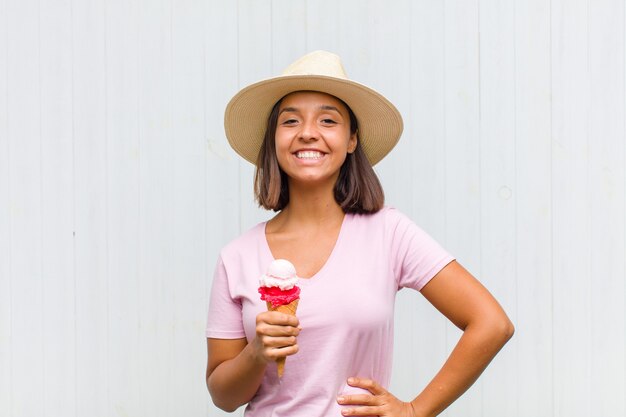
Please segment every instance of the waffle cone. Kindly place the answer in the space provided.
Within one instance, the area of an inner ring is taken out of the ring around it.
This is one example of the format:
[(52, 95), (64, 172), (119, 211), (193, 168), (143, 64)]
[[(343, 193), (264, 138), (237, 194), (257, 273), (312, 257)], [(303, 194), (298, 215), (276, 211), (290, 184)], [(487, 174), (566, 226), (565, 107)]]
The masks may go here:
[[(299, 299), (297, 299), (286, 305), (282, 305), (274, 307), (270, 302), (266, 302), (267, 307), (268, 311), (277, 311), (286, 314), (290, 315), (295, 316), (299, 301)], [(283, 376), (286, 359), (286, 357), (283, 357), (276, 360), (278, 371), (278, 376), (281, 377)]]

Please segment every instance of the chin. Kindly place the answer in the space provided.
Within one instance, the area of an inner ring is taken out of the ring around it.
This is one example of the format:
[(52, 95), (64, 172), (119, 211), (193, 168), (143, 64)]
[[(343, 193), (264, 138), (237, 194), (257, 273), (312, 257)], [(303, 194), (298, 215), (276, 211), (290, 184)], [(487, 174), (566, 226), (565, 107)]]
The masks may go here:
[(335, 176), (326, 176), (310, 175), (308, 176), (296, 176), (290, 177), (291, 181), (300, 185), (311, 186), (320, 186), (326, 184), (330, 187), (334, 187), (337, 177)]

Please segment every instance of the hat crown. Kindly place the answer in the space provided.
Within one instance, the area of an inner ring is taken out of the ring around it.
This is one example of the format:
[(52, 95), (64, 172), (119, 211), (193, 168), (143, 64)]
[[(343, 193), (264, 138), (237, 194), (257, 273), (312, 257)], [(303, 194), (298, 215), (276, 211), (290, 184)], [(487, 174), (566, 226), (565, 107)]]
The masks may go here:
[(302, 57), (287, 67), (282, 74), (284, 76), (294, 76), (311, 75), (326, 76), (343, 79), (348, 79), (347, 75), (341, 61), (340, 57), (330, 52), (320, 50), (312, 52)]

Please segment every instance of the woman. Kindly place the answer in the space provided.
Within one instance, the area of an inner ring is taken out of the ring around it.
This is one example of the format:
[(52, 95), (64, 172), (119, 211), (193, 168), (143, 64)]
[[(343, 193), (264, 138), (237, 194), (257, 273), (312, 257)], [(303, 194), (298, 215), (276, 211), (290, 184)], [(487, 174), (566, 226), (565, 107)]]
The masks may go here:
[[(214, 277), (207, 328), (208, 363), (206, 381), (214, 403), (227, 412), (247, 403), (246, 416), (421, 416), (437, 415), (467, 390), (513, 333), (513, 326), (497, 302), (482, 285), (431, 238), (400, 212), (385, 206), (382, 189), (372, 167), (394, 147), (402, 132), (402, 119), (393, 105), (377, 92), (346, 78), (338, 56), (318, 50), (297, 60), (281, 76), (246, 87), (233, 98), (226, 109), (225, 126), (230, 145), (244, 158), (257, 165), (255, 193), (260, 206), (279, 212), (274, 218), (253, 228), (222, 249)], [(386, 390), (390, 378), (393, 335), (393, 306), (397, 290), (406, 287), (416, 289), (464, 333), (440, 371), (412, 402), (402, 402)], [(273, 259), (291, 260), (299, 274), (301, 294), (297, 317), (267, 310), (257, 294), (258, 280)], [(276, 376), (276, 358), (288, 357), (283, 378)]]

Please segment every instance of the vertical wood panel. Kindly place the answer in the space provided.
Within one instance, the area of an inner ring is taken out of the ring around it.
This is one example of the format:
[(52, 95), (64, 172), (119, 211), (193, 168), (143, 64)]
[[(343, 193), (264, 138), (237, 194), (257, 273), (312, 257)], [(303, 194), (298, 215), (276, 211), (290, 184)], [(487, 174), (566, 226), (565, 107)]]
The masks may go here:
[(104, 2), (85, 3), (76, 1), (72, 5), (73, 105), (75, 213), (76, 335), (76, 415), (107, 416), (108, 410), (110, 381), (109, 376), (110, 363), (108, 347), (109, 343), (108, 306), (109, 272), (107, 267), (107, 169), (106, 78), (104, 8)]
[(271, 35), (271, 55), (272, 59), (271, 66), (272, 71), (271, 76), (277, 76), (290, 64), (296, 59), (308, 52), (306, 48), (307, 42), (306, 18), (307, 14), (306, 2), (285, 0), (271, 0), (271, 22), (272, 26)]
[[(445, 191), (446, 235), (445, 240), (448, 250), (456, 256), (458, 261), (477, 277), (482, 278), (481, 264), (480, 181), (479, 124), (478, 2), (445, 2), (445, 31), (445, 149), (446, 153), (445, 164), (446, 174)], [(481, 381), (479, 381), (458, 401), (450, 407), (449, 416), (464, 415), (478, 416), (482, 414), (481, 395), (482, 397)], [(450, 352), (460, 335), (456, 328), (448, 324), (447, 341)]]
[(590, 221), (589, 153), (589, 94), (587, 24), (588, 1), (566, 1), (552, 0), (552, 49), (553, 135), (553, 255), (554, 363), (554, 415), (559, 416), (586, 416), (594, 413), (588, 394), (590, 390), (591, 343), (590, 302)]
[[(204, 0), (174, 1), (172, 11), (172, 117), (173, 145), (171, 159), (174, 188), (171, 196), (175, 202), (173, 224), (172, 249), (174, 262), (169, 277), (172, 287), (170, 302), (173, 318), (173, 325), (170, 336), (173, 340), (172, 352), (167, 366), (171, 368), (170, 393), (167, 415), (201, 415), (205, 408), (204, 397), (206, 389), (200, 377), (206, 364), (206, 346), (200, 342), (204, 333), (206, 312), (204, 305), (206, 269), (205, 259), (206, 255), (206, 182), (205, 178), (206, 162), (203, 101), (204, 61), (203, 53), (204, 27), (203, 16), (200, 12)], [(189, 384), (190, 377), (198, 375), (192, 380), (198, 383)]]
[(106, 105), (106, 173), (107, 217), (108, 325), (108, 336), (107, 345), (110, 366), (108, 370), (111, 383), (109, 387), (110, 396), (106, 413), (110, 415), (141, 415), (140, 388), (143, 383), (140, 373), (140, 327), (138, 303), (139, 299), (139, 199), (140, 195), (139, 182), (138, 103), (138, 30), (137, 26), (138, 10), (136, 1), (110, 1), (105, 3)]
[(588, 150), (589, 154), (590, 238), (590, 264), (589, 287), (591, 331), (589, 335), (590, 342), (590, 399), (595, 415), (626, 415), (624, 396), (614, 395), (612, 391), (626, 393), (625, 365), (626, 347), (626, 326), (625, 319), (626, 303), (624, 258), (626, 253), (624, 229), (624, 215), (626, 208), (624, 201), (624, 150), (625, 144), (624, 71), (624, 2), (611, 0), (589, 2), (589, 81), (590, 93)]
[[(480, 184), (481, 206), (481, 280), (497, 299), (514, 322), (516, 318), (516, 216), (517, 190), (516, 185), (515, 124), (515, 11), (513, 2), (481, 1), (479, 5), (480, 39)], [(488, 416), (504, 415), (511, 416), (516, 414), (517, 377), (515, 365), (516, 345), (512, 342), (499, 355), (482, 377), (483, 397), (483, 415)]]
[(139, 185), (140, 191), (139, 214), (140, 241), (139, 256), (139, 309), (140, 331), (140, 375), (141, 383), (140, 407), (144, 414), (154, 416), (168, 416), (171, 401), (170, 390), (171, 369), (168, 365), (171, 361), (174, 341), (171, 336), (173, 321), (171, 303), (173, 287), (172, 273), (175, 269), (172, 246), (175, 238), (173, 223), (176, 202), (173, 198), (174, 188), (172, 160), (175, 136), (172, 130), (172, 55), (171, 12), (172, 4), (170, 0), (152, 1), (144, 0), (138, 3), (139, 17), (139, 62), (138, 66), (139, 90)]
[[(275, 75), (283, 69), (272, 68), (272, 0), (238, 0), (238, 73), (239, 83), (238, 88), (242, 88), (250, 84)], [(240, 234), (256, 224), (271, 217), (272, 213), (259, 208), (254, 200), (253, 187), (254, 166), (241, 158), (238, 158), (239, 168), (240, 210)]]
[(406, 192), (411, 198), (410, 205), (414, 220), (428, 230), (441, 244), (445, 246), (445, 153), (445, 87), (444, 66), (445, 62), (444, 11), (444, 2), (411, 2), (410, 37), (411, 59), (409, 69), (410, 100), (408, 108), (404, 111), (405, 129), (401, 141), (410, 145), (408, 153), (409, 161), (401, 162), (410, 168), (407, 180), (411, 183)]
[(515, 87), (516, 109), (515, 120), (516, 142), (516, 208), (517, 212), (516, 239), (517, 303), (518, 313), (515, 319), (516, 335), (511, 342), (517, 346), (516, 371), (518, 378), (517, 416), (552, 417), (553, 378), (552, 367), (552, 324), (551, 229), (551, 105), (550, 4), (542, 0), (522, 1), (515, 2)]
[(11, 283), (12, 279), (11, 270), (11, 201), (10, 180), (10, 145), (8, 127), (8, 113), (9, 109), (8, 92), (8, 23), (7, 2), (3, 0), (0, 3), (0, 19), (3, 28), (0, 32), (0, 370), (0, 412), (8, 413), (12, 408), (13, 393), (12, 388), (12, 356), (11, 327), (12, 317), (11, 300), (12, 296)]
[[(372, 22), (373, 17), (369, 11), (369, 6), (373, 3), (368, 0), (361, 1), (357, 0), (349, 0), (336, 3), (337, 4), (330, 7), (337, 8), (337, 13), (340, 17), (339, 20), (337, 36), (337, 48), (333, 52), (340, 55), (345, 64), (348, 75), (351, 79), (358, 80), (366, 85), (371, 84), (375, 76), (372, 72), (371, 51), (369, 50), (370, 34), (368, 27)], [(350, 19), (342, 18), (342, 16), (350, 16)]]
[(238, 235), (239, 229), (239, 208), (240, 204), (238, 155), (229, 147), (224, 131), (224, 111), (228, 102), (238, 89), (238, 63), (237, 2), (229, 2), (220, 8), (206, 6), (205, 18), (204, 77), (204, 117), (207, 145), (207, 190), (206, 197), (207, 229), (207, 270), (210, 283), (219, 251), (225, 244)]
[[(237, 31), (238, 21), (238, 4), (232, 1), (219, 8), (205, 6), (204, 63), (205, 80), (204, 85), (204, 119), (207, 144), (207, 154), (206, 173), (207, 185), (205, 198), (207, 218), (206, 225), (207, 247), (206, 285), (204, 292), (208, 301), (212, 276), (220, 249), (239, 233), (239, 208), (240, 204), (238, 156), (230, 149), (224, 133), (223, 122), (224, 110), (228, 101), (238, 88), (238, 35)], [(203, 415), (214, 417), (233, 415), (220, 410), (214, 406), (204, 385), (204, 394), (200, 397), (204, 402), (206, 410)], [(206, 318), (207, 302), (205, 302), (202, 318)], [(243, 407), (235, 414), (243, 415)], [(205, 359), (207, 350), (203, 350)]]
[[(361, 39), (361, 55), (367, 64), (358, 70), (363, 78), (357, 80), (371, 86), (390, 100), (404, 116), (410, 109), (411, 98), (404, 92), (410, 87), (411, 73), (405, 69), (410, 67), (411, 55), (406, 52), (411, 50), (410, 24), (411, 10), (411, 3), (407, 1), (398, 1), (391, 3), (371, 1), (368, 5), (367, 21), (355, 24), (354, 33)], [(406, 191), (413, 190), (414, 182), (412, 174), (412, 163), (406, 163), (406, 155), (412, 155), (415, 142), (415, 138), (405, 134), (393, 151), (375, 167), (385, 191), (387, 204), (398, 207), (410, 216), (416, 216), (411, 206), (413, 193)], [(405, 127), (411, 129), (413, 120), (405, 118)], [(395, 45), (388, 49), (387, 45)], [(398, 181), (399, 177), (406, 181)], [(395, 30), (388, 30), (392, 26)]]
[(7, 9), (7, 36), (9, 41), (7, 51), (7, 96), (8, 110), (7, 119), (10, 162), (9, 167), (11, 212), (10, 216), (11, 292), (11, 336), (12, 350), (11, 362), (12, 408), (8, 414), (23, 416), (39, 416), (44, 414), (44, 401), (34, 402), (32, 398), (43, 398), (43, 383), (41, 371), (44, 367), (43, 324), (43, 306), (42, 255), (41, 146), (39, 11), (37, 1), (9, 3)]
[(74, 226), (73, 199), (74, 195), (72, 117), (72, 40), (71, 5), (69, 1), (51, 3), (40, 1), (40, 33), (41, 55), (40, 64), (41, 94), (40, 98), (42, 143), (41, 167), (42, 171), (42, 228), (43, 308), (43, 338), (45, 346), (43, 375), (45, 415), (57, 415), (72, 416), (76, 414), (76, 382), (75, 319), (74, 302), (76, 295), (74, 289)]
[[(349, 24), (352, 20), (343, 19), (341, 13), (329, 13), (328, 10), (333, 10), (334, 7), (340, 6), (335, 0), (317, 0), (315, 1), (306, 1), (306, 51), (325, 50), (335, 53), (341, 54), (340, 46), (341, 42), (341, 38), (339, 37), (340, 25)], [(349, 78), (352, 74), (347, 69)]]
[(478, 42), (478, 6), (476, 2), (459, 4), (445, 3), (445, 85), (446, 199), (446, 237), (450, 250), (458, 256), (459, 260), (478, 275), (480, 271), (480, 246), (479, 242), (480, 232), (479, 161), (479, 105)]

